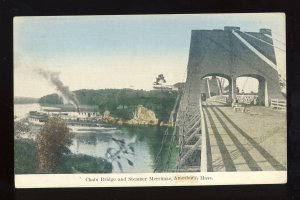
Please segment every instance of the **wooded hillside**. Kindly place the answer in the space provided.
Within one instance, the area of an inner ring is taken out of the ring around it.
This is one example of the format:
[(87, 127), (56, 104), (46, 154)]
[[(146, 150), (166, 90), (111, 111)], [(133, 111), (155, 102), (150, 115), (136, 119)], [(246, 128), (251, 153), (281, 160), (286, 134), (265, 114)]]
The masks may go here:
[[(137, 105), (142, 105), (147, 108), (153, 110), (159, 120), (166, 121), (168, 120), (178, 94), (178, 91), (156, 90), (149, 91), (128, 89), (108, 89), (92, 90), (83, 89), (74, 92), (81, 105), (94, 105), (98, 106), (99, 112), (102, 113), (106, 110), (110, 111), (110, 113), (118, 117), (125, 119), (130, 119)], [(44, 104), (63, 104), (63, 99), (56, 94), (52, 94), (40, 98), (39, 103)]]

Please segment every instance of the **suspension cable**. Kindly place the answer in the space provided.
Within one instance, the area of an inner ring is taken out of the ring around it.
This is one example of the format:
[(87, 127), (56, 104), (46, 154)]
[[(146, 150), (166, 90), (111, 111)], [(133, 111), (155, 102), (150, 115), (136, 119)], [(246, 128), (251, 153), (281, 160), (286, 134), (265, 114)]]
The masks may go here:
[(279, 36), (285, 38), (285, 35), (280, 34), (276, 32), (272, 31), (272, 34), (278, 35)]
[(261, 39), (254, 36), (248, 33), (242, 31), (238, 31), (245, 34), (249, 36), (262, 42), (271, 46), (273, 46), (273, 47), (285, 52), (287, 51), (274, 45)]
[[(169, 134), (169, 128), (168, 126), (164, 133), (163, 138), (162, 140), (160, 149), (155, 159), (155, 163), (157, 163), (159, 159), (162, 159), (162, 153), (164, 145), (165, 145), (166, 139)], [(174, 124), (174, 117), (175, 109), (176, 109), (178, 105), (179, 99), (181, 95), (180, 92), (181, 94), (180, 88), (176, 99), (171, 112), (169, 119), (169, 124), (171, 121), (173, 126)], [(174, 130), (172, 136), (170, 143), (169, 144), (169, 152), (170, 150), (170, 145), (172, 145), (173, 147), (174, 140), (173, 138), (175, 133)], [(157, 166), (154, 170), (154, 173), (157, 169)], [(185, 75), (184, 73), (182, 80), (183, 78), (184, 80)], [(168, 162), (170, 158), (168, 156)], [(185, 74), (187, 70), (188, 69), (186, 69)], [(170, 153), (168, 153), (169, 155), (170, 157)], [(176, 119), (177, 121), (177, 116)]]
[(282, 41), (271, 36), (267, 34), (263, 34), (266, 36), (273, 40), (274, 40), (282, 44), (282, 45), (286, 45), (284, 41), (283, 43)]
[[(183, 148), (185, 144), (185, 138), (184, 131), (185, 123), (187, 122), (186, 118), (191, 108), (188, 106), (190, 101), (190, 97), (192, 85), (189, 81), (189, 83), (184, 86), (186, 86), (184, 90), (185, 94), (185, 96), (183, 97), (186, 102), (184, 102), (187, 110), (185, 110), (184, 115), (182, 120), (183, 124), (180, 124), (181, 128), (180, 128), (179, 132), (181, 132), (179, 136), (180, 137), (179, 142), (179, 148), (180, 146), (178, 161), (177, 159), (177, 164), (176, 171), (178, 171), (179, 170), (181, 166), (180, 162), (182, 157)], [(190, 79), (194, 79), (192, 78), (194, 74), (192, 73), (190, 73)], [(185, 99), (186, 97), (186, 101)]]

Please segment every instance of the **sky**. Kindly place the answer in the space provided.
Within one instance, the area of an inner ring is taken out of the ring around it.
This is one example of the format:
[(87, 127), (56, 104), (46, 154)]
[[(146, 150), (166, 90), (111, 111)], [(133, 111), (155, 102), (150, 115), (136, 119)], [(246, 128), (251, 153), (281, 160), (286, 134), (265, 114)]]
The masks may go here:
[[(36, 73), (36, 69), (40, 68), (51, 71), (58, 72), (62, 81), (72, 90), (84, 89), (129, 88), (150, 90), (158, 74), (164, 74), (167, 84), (174, 84), (185, 80), (191, 34), (191, 30), (203, 30), (222, 29), (226, 26), (239, 26), (242, 31), (258, 32), (260, 28), (272, 28), (275, 46), (285, 49), (285, 24), (285, 19), (283, 14), (268, 13), (270, 14), (252, 14), (178, 15), (164, 15), (90, 16), (14, 17), (14, 96), (40, 97), (57, 91), (55, 87), (41, 76)], [(285, 51), (275, 49), (280, 74), (285, 75)], [(239, 78), (237, 82), (238, 86), (247, 86), (246, 90), (256, 90), (256, 81)]]

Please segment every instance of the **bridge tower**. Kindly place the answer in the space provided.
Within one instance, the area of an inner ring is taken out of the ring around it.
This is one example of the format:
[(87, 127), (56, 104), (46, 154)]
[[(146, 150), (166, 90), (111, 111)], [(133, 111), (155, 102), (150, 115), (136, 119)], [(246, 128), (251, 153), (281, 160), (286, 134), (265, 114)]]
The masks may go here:
[(218, 76), (226, 78), (229, 82), (229, 98), (232, 102), (236, 97), (236, 79), (239, 77), (252, 77), (257, 79), (259, 83), (258, 94), (258, 98), (262, 106), (263, 105), (268, 106), (271, 98), (283, 98), (282, 93), (281, 95), (278, 73), (276, 67), (276, 61), (274, 48), (273, 45), (272, 34), (270, 29), (262, 29), (258, 32), (242, 32), (239, 27), (224, 27), (224, 30), (192, 30), (188, 67), (188, 73), (187, 82), (192, 80), (188, 77), (195, 74), (200, 79), (209, 76)]
[(257, 79), (259, 83), (258, 94), (258, 102), (262, 105), (268, 106), (271, 98), (283, 98), (280, 88), (279, 78), (276, 66), (276, 61), (271, 29), (262, 29), (258, 32), (242, 32), (239, 27), (224, 27), (224, 30), (192, 30), (186, 82), (177, 113), (175, 128), (179, 136), (179, 156), (177, 164), (177, 171), (206, 171), (205, 158), (202, 159), (205, 155), (202, 150), (206, 143), (205, 134), (201, 134), (204, 122), (202, 110), (201, 95), (207, 92), (202, 88), (210, 88), (206, 86), (211, 83), (203, 78), (210, 76), (213, 77), (219, 76), (227, 79), (229, 83), (229, 100), (234, 101), (237, 95), (236, 86), (236, 81), (238, 77), (252, 77)]

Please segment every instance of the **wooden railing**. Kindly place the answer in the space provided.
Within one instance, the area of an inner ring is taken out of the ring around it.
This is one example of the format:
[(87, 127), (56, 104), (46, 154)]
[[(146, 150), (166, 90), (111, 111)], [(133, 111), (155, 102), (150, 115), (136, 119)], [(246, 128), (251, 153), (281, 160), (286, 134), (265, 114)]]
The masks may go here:
[(236, 95), (236, 97), (239, 103), (248, 104), (252, 104), (250, 103), (257, 104), (257, 101), (258, 95)]
[[(258, 96), (256, 95), (236, 95), (236, 99), (237, 99), (239, 103), (248, 104), (252, 104), (250, 103), (256, 104), (257, 102), (257, 100)], [(225, 104), (229, 102), (228, 101), (229, 96), (227, 95), (219, 95), (211, 97), (207, 100), (217, 102)]]
[(228, 96), (222, 95), (219, 95), (211, 97), (207, 100), (216, 102), (226, 104), (228, 99)]
[(201, 153), (200, 170), (202, 172), (207, 172), (207, 152), (206, 135), (206, 128), (204, 116), (204, 112), (203, 111), (201, 97), (199, 101), (200, 110), (201, 120), (200, 124), (201, 128)]
[(286, 110), (286, 104), (287, 106), (286, 101), (287, 100), (282, 99), (271, 99), (271, 108), (281, 110)]

